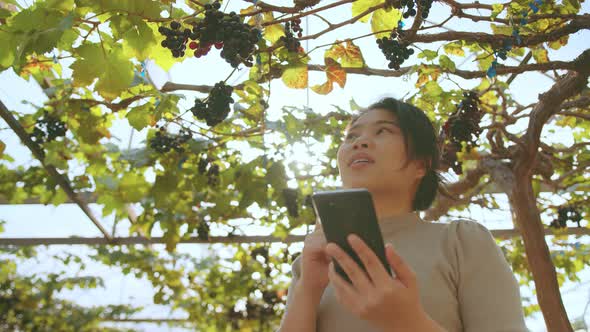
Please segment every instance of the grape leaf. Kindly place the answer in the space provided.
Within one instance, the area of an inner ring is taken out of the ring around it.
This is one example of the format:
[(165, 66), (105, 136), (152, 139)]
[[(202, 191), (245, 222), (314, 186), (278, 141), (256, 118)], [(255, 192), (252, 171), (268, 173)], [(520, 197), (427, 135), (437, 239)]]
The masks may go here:
[(146, 104), (132, 108), (127, 114), (126, 116), (128, 120), (130, 125), (135, 129), (139, 131), (148, 126), (154, 126), (156, 123), (154, 113), (154, 106), (150, 103), (146, 103)]
[[(281, 36), (285, 36), (284, 27), (280, 24), (272, 24), (264, 28), (263, 36), (267, 40), (272, 44), (276, 43), (280, 38)], [(270, 22), (274, 20), (272, 12), (265, 12), (263, 16), (263, 22)]]
[[(358, 0), (353, 2), (352, 7), (352, 16), (355, 17), (365, 11), (371, 7), (378, 5), (381, 1), (379, 0)], [(370, 14), (369, 14), (362, 16), (359, 20), (359, 21), (364, 23), (368, 22)]]
[(398, 26), (398, 23), (402, 16), (402, 14), (400, 10), (394, 8), (387, 10), (380, 8), (374, 12), (371, 21), (371, 26), (372, 32), (387, 30), (387, 32), (382, 32), (374, 35), (376, 38), (387, 37), (389, 36), (391, 31)]
[(443, 48), (446, 53), (451, 55), (464, 56), (465, 56), (465, 52), (462, 48), (461, 42), (450, 42), (452, 43), (445, 44)]
[(86, 43), (75, 49), (77, 54), (81, 57), (71, 65), (73, 71), (74, 85), (76, 86), (85, 87), (93, 83), (97, 78), (96, 91), (106, 99), (111, 100), (119, 96), (119, 94), (128, 88), (133, 78), (133, 64), (127, 59), (119, 46), (115, 46), (111, 49), (103, 49), (100, 44)]
[(439, 60), (441, 67), (442, 68), (451, 72), (455, 72), (456, 68), (456, 66), (454, 62), (447, 56), (443, 54), (444, 55), (440, 55)]
[(337, 61), (340, 60), (340, 64), (344, 67), (357, 68), (361, 68), (365, 66), (365, 62), (361, 52), (360, 48), (353, 43), (350, 39), (346, 39), (346, 46), (343, 46), (341, 42), (337, 40), (335, 44), (329, 49), (325, 53), (324, 57), (332, 58)]
[(308, 83), (308, 70), (307, 65), (293, 65), (285, 67), (285, 68), (282, 74), (282, 80), (287, 87), (295, 89), (302, 89), (306, 87)]
[(311, 86), (311, 89), (315, 92), (323, 95), (327, 94), (331, 92), (333, 88), (333, 83), (335, 82), (343, 88), (346, 82), (346, 72), (341, 68), (340, 64), (331, 58), (324, 58), (326, 66), (327, 82), (323, 83), (325, 84)]
[(537, 63), (545, 63), (549, 61), (548, 57), (548, 53), (546, 49), (542, 47), (538, 47), (540, 48), (533, 49), (532, 52), (533, 57)]

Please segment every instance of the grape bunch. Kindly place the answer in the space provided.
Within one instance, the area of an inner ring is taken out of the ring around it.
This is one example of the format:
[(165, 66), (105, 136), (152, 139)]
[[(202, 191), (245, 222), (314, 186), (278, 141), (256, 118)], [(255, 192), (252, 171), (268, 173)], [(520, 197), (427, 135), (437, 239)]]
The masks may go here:
[(170, 49), (172, 55), (176, 58), (183, 57), (185, 54), (186, 47), (186, 43), (188, 39), (191, 35), (191, 30), (187, 28), (181, 30), (181, 25), (178, 21), (174, 21), (170, 23), (169, 28), (161, 25), (158, 29), (159, 32), (166, 37), (161, 43), (161, 46)]
[(36, 121), (35, 126), (32, 133), (30, 137), (35, 143), (41, 144), (45, 142), (49, 142), (54, 140), (58, 137), (62, 137), (66, 135), (67, 128), (66, 124), (58, 119), (57, 117), (51, 115), (46, 111), (44, 111), (44, 115)]
[(399, 32), (392, 31), (389, 38), (387, 37), (383, 37), (376, 40), (376, 42), (384, 55), (385, 55), (386, 59), (390, 61), (388, 65), (389, 68), (399, 70), (402, 63), (406, 60), (414, 53), (414, 49), (408, 47), (408, 44), (403, 41), (403, 33), (400, 29)]
[(433, 0), (420, 0), (420, 4), (422, 8), (421, 17), (425, 20), (428, 16), (432, 6)]
[(227, 118), (230, 110), (229, 104), (235, 102), (231, 96), (233, 91), (233, 87), (226, 85), (222, 80), (221, 82), (216, 83), (205, 100), (197, 98), (195, 99), (195, 103), (191, 110), (194, 116), (201, 120), (205, 120), (208, 126), (212, 127), (220, 123)]
[(150, 139), (149, 144), (152, 149), (159, 153), (165, 153), (170, 151), (173, 149), (177, 152), (181, 153), (184, 152), (183, 144), (192, 138), (192, 134), (190, 132), (183, 129), (176, 135), (171, 135), (166, 132), (164, 126), (156, 128), (160, 129), (155, 133), (155, 136)]
[(268, 248), (263, 246), (258, 246), (260, 247), (257, 247), (251, 251), (250, 256), (255, 260), (256, 260), (258, 256), (264, 258), (265, 262), (268, 262), (269, 257), (269, 253)]
[(406, 9), (403, 14), (403, 18), (409, 18), (410, 16), (414, 17), (417, 13), (417, 11), (414, 7), (414, 1), (412, 0), (401, 0), (401, 8), (398, 8), (403, 10), (404, 7), (407, 7), (407, 11)]
[(212, 160), (208, 158), (201, 157), (199, 160), (198, 165), (198, 170), (199, 174), (205, 174), (208, 165)]
[(216, 164), (212, 164), (209, 168), (207, 172), (208, 181), (208, 185), (209, 185), (213, 187), (217, 186), (219, 183), (219, 165)]
[(442, 153), (444, 161), (458, 174), (462, 174), (461, 165), (457, 159), (456, 153), (462, 150), (462, 142), (466, 143), (467, 152), (476, 146), (476, 139), (481, 132), (480, 123), (483, 113), (479, 108), (479, 99), (475, 91), (463, 92), (463, 99), (459, 104), (456, 111), (451, 114), (448, 119), (443, 125), (442, 130), (442, 141), (448, 140), (443, 149)]
[[(260, 31), (256, 28), (242, 22), (239, 16), (233, 11), (228, 14), (219, 11), (220, 3), (217, 1), (212, 4), (205, 4), (205, 18), (196, 24), (193, 30), (196, 36), (199, 40), (198, 44), (203, 48), (210, 49), (211, 45), (215, 45), (217, 49), (223, 48), (220, 54), (232, 67), (236, 67), (243, 61), (247, 67), (253, 67), (253, 53), (260, 38)], [(194, 55), (197, 56), (197, 50)]]
[(468, 148), (476, 146), (476, 142), (475, 141), (481, 132), (481, 129), (479, 124), (483, 113), (479, 108), (479, 99), (475, 91), (463, 92), (464, 99), (459, 104), (457, 109), (449, 118), (443, 126), (445, 133), (445, 137), (449, 137), (452, 141), (459, 142), (467, 142)]
[(171, 22), (169, 27), (163, 26), (159, 27), (159, 32), (167, 38), (161, 42), (162, 46), (170, 49), (174, 57), (184, 57), (186, 50), (188, 40), (192, 40), (188, 45), (194, 56), (198, 58), (207, 55), (214, 45), (217, 49), (223, 49), (220, 53), (221, 57), (225, 59), (234, 68), (243, 62), (248, 68), (253, 66), (253, 54), (261, 35), (260, 31), (256, 28), (242, 22), (239, 16), (233, 11), (227, 14), (220, 11), (221, 4), (217, 1), (213, 3), (204, 5), (205, 11), (205, 18), (196, 23), (192, 23), (192, 29), (186, 27), (182, 29), (182, 23), (175, 21)]
[(199, 174), (207, 176), (208, 184), (213, 187), (219, 183), (219, 165), (213, 163), (213, 161), (211, 158), (207, 158), (201, 157), (199, 161), (197, 166)]
[(197, 228), (198, 238), (202, 240), (207, 240), (209, 239), (209, 235), (210, 229), (208, 224), (203, 220), (201, 220)]
[(295, 189), (289, 188), (285, 188), (282, 192), (283, 198), (285, 202), (289, 215), (296, 218), (299, 217), (298, 204), (298, 191)]
[(301, 51), (302, 49), (300, 41), (295, 37), (295, 32), (298, 38), (302, 38), (302, 29), (300, 26), (301, 20), (298, 18), (291, 21), (286, 22), (284, 26), (284, 30), (285, 36), (280, 36), (279, 42), (282, 42), (288, 51), (297, 53)]
[(582, 216), (578, 209), (578, 207), (570, 205), (560, 206), (557, 211), (558, 218), (552, 222), (551, 221), (550, 227), (555, 228), (563, 228), (567, 227), (567, 222), (568, 220), (572, 222), (577, 223), (578, 227), (581, 227), (580, 222), (582, 220)]

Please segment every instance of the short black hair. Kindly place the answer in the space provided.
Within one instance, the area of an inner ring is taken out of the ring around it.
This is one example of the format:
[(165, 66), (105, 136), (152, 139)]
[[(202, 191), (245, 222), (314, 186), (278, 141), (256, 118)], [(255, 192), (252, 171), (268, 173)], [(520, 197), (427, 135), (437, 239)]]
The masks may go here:
[(382, 109), (393, 113), (397, 119), (400, 128), (403, 134), (405, 147), (408, 154), (406, 164), (413, 160), (423, 160), (427, 168), (424, 176), (421, 180), (416, 191), (413, 202), (413, 207), (414, 211), (420, 211), (428, 209), (434, 201), (438, 191), (442, 192), (446, 196), (451, 196), (446, 189), (444, 182), (439, 170), (440, 164), (440, 147), (436, 131), (432, 123), (424, 111), (417, 107), (410, 104), (391, 97), (386, 97), (361, 110), (358, 114), (354, 115), (347, 126), (348, 129), (363, 115), (375, 109)]

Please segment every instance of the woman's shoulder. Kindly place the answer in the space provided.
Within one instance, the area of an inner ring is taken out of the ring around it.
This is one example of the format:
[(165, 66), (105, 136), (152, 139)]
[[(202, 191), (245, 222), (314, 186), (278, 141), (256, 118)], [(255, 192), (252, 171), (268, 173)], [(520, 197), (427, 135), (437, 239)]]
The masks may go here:
[(479, 238), (477, 239), (486, 238), (493, 238), (491, 231), (487, 227), (481, 223), (471, 219), (465, 218), (455, 218), (447, 223), (447, 229), (450, 234), (460, 238)]

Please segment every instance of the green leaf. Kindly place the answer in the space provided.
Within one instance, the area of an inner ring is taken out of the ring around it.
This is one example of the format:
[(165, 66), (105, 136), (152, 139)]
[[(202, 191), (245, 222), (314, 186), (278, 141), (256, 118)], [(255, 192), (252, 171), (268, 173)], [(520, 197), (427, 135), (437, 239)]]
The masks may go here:
[(125, 14), (128, 16), (134, 16), (149, 19), (161, 19), (160, 12), (163, 10), (168, 9), (161, 1), (147, 0), (138, 1), (134, 0), (102, 0), (98, 1), (92, 0), (76, 0), (76, 5), (79, 7), (89, 7), (94, 10), (98, 10), (101, 12), (111, 12)]
[(2, 51), (0, 51), (0, 70), (4, 70), (12, 65), (15, 59), (16, 46), (16, 42), (12, 34), (4, 31), (0, 29), (0, 45), (2, 45)]
[(422, 89), (423, 93), (427, 97), (432, 100), (433, 97), (437, 97), (441, 95), (443, 91), (438, 82), (434, 80), (430, 80), (424, 85)]
[(154, 113), (154, 106), (150, 103), (146, 103), (146, 104), (132, 108), (127, 114), (126, 116), (128, 120), (130, 125), (135, 129), (139, 131), (148, 126), (152, 126), (156, 124)]
[(426, 58), (427, 61), (430, 61), (434, 59), (438, 56), (438, 53), (434, 51), (426, 49), (418, 54), (418, 58)]
[(374, 32), (386, 30), (388, 32), (383, 32), (375, 34), (375, 38), (388, 37), (393, 29), (398, 26), (398, 23), (402, 16), (402, 12), (394, 8), (387, 10), (380, 8), (374, 12), (371, 21), (371, 26), (372, 32)]
[(439, 60), (439, 62), (442, 68), (451, 72), (455, 72), (456, 68), (456, 66), (454, 62), (447, 56), (443, 54), (444, 55), (440, 55)]
[(122, 197), (123, 201), (128, 202), (138, 202), (147, 196), (149, 191), (150, 187), (149, 183), (145, 180), (144, 176), (140, 174), (130, 173), (132, 174), (126, 174), (121, 180), (119, 184), (119, 191)]
[(111, 49), (104, 49), (98, 44), (85, 43), (76, 49), (76, 53), (80, 56), (71, 66), (75, 86), (86, 87), (94, 82), (98, 78), (95, 89), (98, 93), (106, 99), (111, 100), (119, 96), (119, 94), (128, 88), (133, 78), (133, 65), (122, 51), (120, 46), (115, 46)]
[(266, 176), (266, 180), (275, 190), (275, 192), (280, 192), (287, 187), (287, 177), (283, 163), (280, 161), (274, 161), (270, 167), (267, 171)]
[(178, 114), (178, 102), (180, 98), (178, 95), (164, 94), (159, 97), (161, 98), (157, 104), (154, 113), (156, 122), (163, 118), (168, 119), (172, 118)]
[(13, 41), (16, 46), (16, 59), (23, 60), (25, 56), (31, 53), (41, 54), (51, 51), (57, 44), (66, 30), (69, 30), (73, 26), (74, 18), (73, 12), (67, 13), (52, 9), (47, 9), (43, 7), (30, 7), (17, 14), (12, 20), (9, 30), (17, 37)]
[(123, 39), (123, 49), (125, 53), (132, 57), (136, 57), (138, 60), (142, 61), (151, 56), (155, 48), (161, 48), (151, 27), (142, 20), (138, 19), (131, 19), (125, 16), (116, 16), (110, 19), (110, 25), (116, 40)]
[(492, 4), (492, 8), (493, 8), (491, 17), (493, 21), (504, 9), (504, 6), (501, 4)]
[[(381, 1), (379, 0), (358, 0), (353, 2), (352, 7), (352, 16), (355, 17), (368, 9), (381, 3)], [(369, 16), (371, 14), (369, 14), (362, 16), (359, 20), (359, 21), (364, 23), (368, 22)]]

